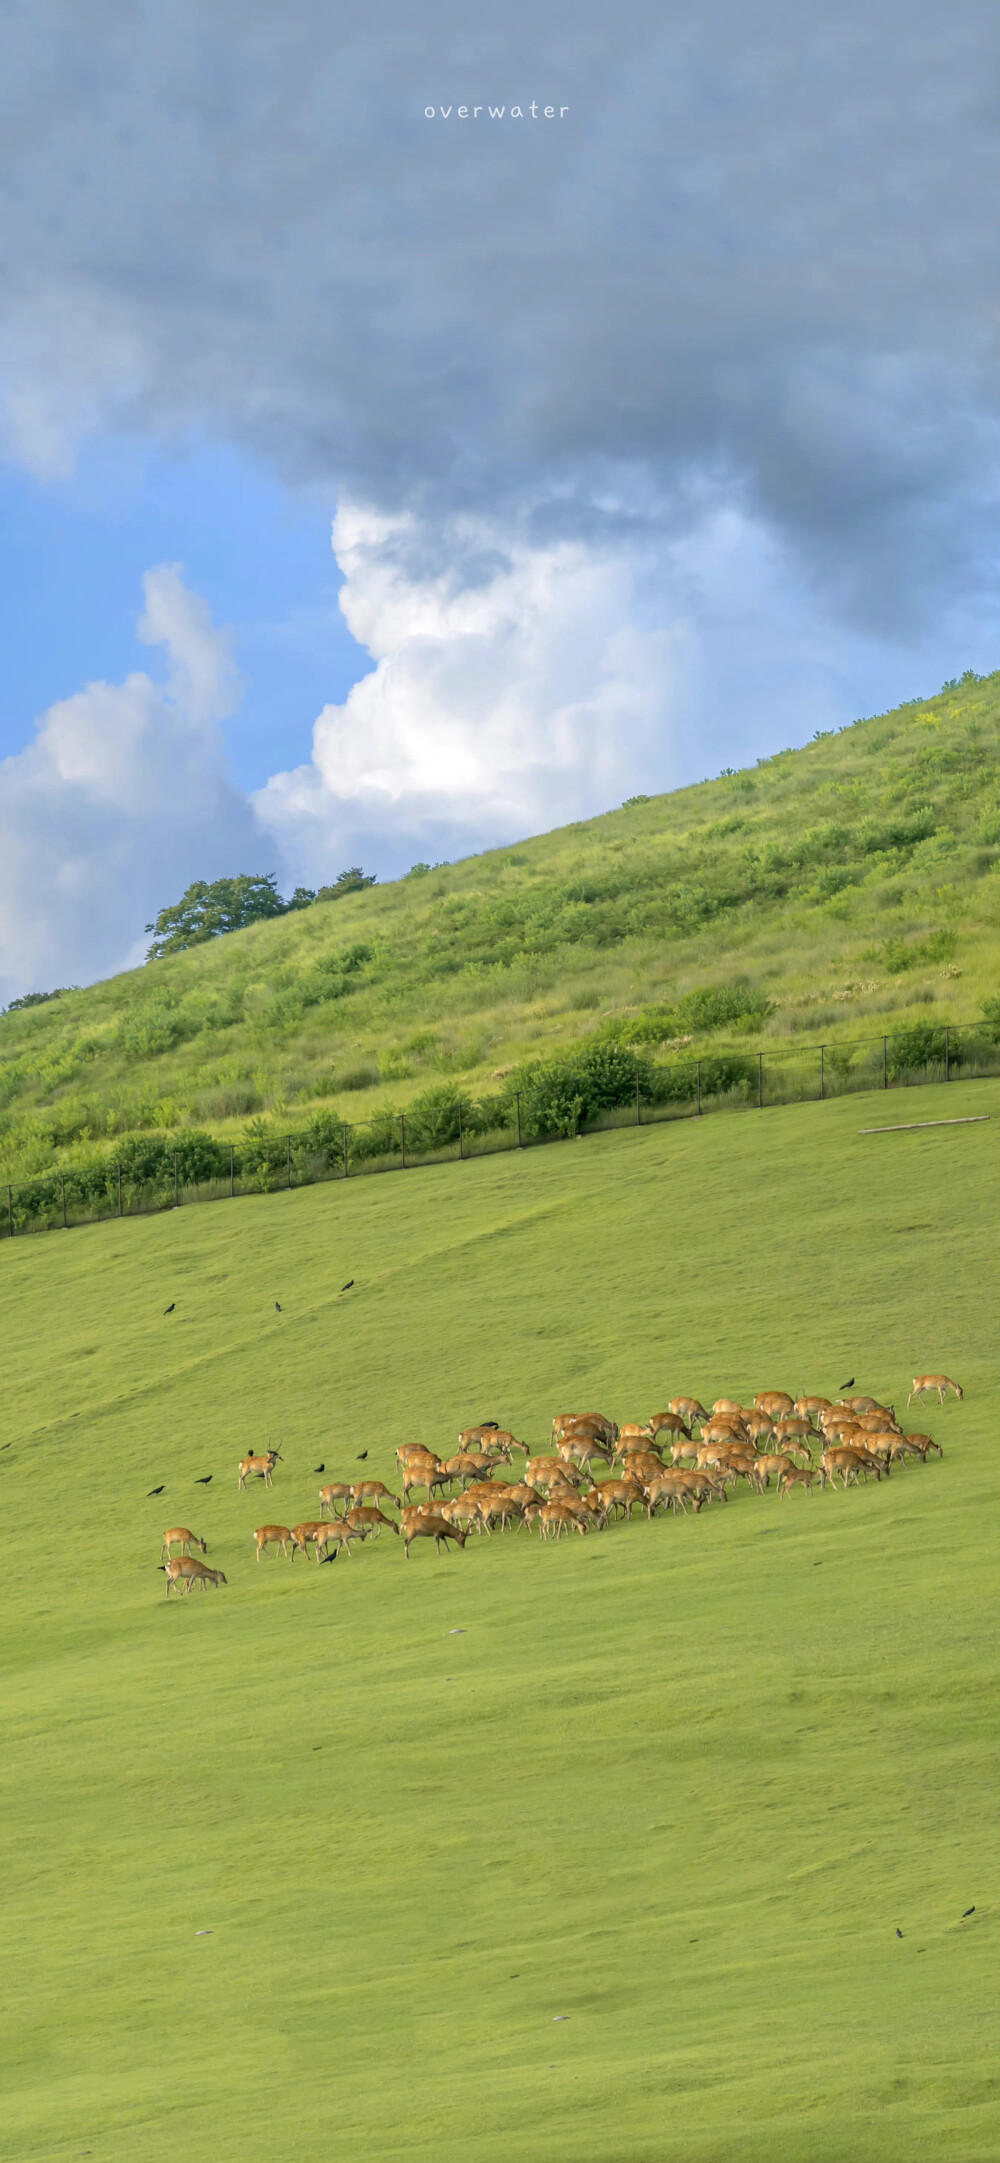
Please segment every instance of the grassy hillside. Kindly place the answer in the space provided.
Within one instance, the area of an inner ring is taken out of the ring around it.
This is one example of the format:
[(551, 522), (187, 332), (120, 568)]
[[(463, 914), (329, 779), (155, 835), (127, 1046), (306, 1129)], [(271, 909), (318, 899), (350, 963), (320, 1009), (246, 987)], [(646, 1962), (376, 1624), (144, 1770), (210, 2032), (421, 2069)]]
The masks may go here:
[(19, 1178), (111, 1148), (123, 1134), (200, 1128), (234, 1140), (252, 1118), (295, 1131), (323, 1104), (342, 1119), (362, 1120), (388, 1105), (403, 1109), (430, 1086), (457, 1075), (475, 1096), (520, 1062), (574, 1045), (601, 1026), (695, 1055), (736, 1038), (748, 1049), (857, 1039), (903, 1021), (976, 1019), (982, 998), (997, 995), (1000, 912), (1000, 672), (762, 762), (757, 768), (627, 807), (539, 838), (268, 922), (0, 1021), (0, 1178)]
[[(24, 2163), (86, 2154), (121, 2163), (191, 2144), (220, 2163), (407, 2158), (407, 2163), (732, 2163), (982, 2163), (995, 2152), (997, 1914), (995, 1578), (997, 1356), (993, 1294), (1000, 1123), (859, 1138), (873, 1106), (858, 1100), (647, 1130), (403, 1177), (295, 1192), (3, 1246), (4, 1358), (2, 1724), (4, 2151)], [(318, 1465), (389, 1472), (401, 1436), (447, 1444), (466, 1421), (491, 1415), (538, 1444), (557, 1409), (598, 1406), (622, 1419), (651, 1412), (676, 1390), (747, 1395), (763, 1385), (833, 1392), (847, 1377), (898, 1403), (923, 1365), (958, 1376), (966, 1399), (920, 1411), (946, 1455), (858, 1492), (733, 1498), (727, 1507), (549, 1546), (509, 1533), (442, 1560), (384, 1539), (330, 1568), (253, 1560), (252, 1526), (314, 1513)], [(155, 1568), (162, 1527), (179, 1521), (204, 1532), (229, 1588), (169, 1603)], [(995, 1085), (965, 1081), (908, 1098), (910, 1118), (992, 1112)], [(270, 1433), (285, 1437), (273, 1495), (236, 1495), (235, 1459)]]

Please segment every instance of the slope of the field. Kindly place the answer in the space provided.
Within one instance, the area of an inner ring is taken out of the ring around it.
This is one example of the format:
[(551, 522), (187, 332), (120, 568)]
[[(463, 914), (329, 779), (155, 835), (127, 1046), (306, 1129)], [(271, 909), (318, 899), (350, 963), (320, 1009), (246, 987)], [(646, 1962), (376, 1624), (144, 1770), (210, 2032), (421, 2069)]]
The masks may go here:
[[(994, 1290), (1000, 1132), (995, 1084), (964, 1082), (907, 1096), (908, 1119), (992, 1115), (987, 1122), (862, 1137), (885, 1103), (863, 1099), (569, 1142), (550, 1149), (15, 1242), (0, 1251), (4, 1338), (2, 1726), (4, 2153), (24, 2163), (84, 2155), (126, 2163), (195, 2146), (218, 2163), (434, 2158), (434, 2163), (732, 2163), (969, 2163), (995, 2154), (997, 1927), (995, 1628), (998, 1385)], [(365, 1467), (388, 1480), (403, 1437), (446, 1447), (469, 1420), (493, 1416), (537, 1446), (558, 1409), (600, 1407), (624, 1421), (687, 1389), (708, 1397), (780, 1385), (832, 1394), (848, 1379), (899, 1404), (926, 1367), (956, 1376), (966, 1397), (910, 1413), (945, 1454), (857, 1492), (733, 1497), (726, 1506), (550, 1545), (508, 1533), (442, 1558), (384, 1537), (331, 1567), (254, 1560), (253, 1526), (316, 1514), (319, 1479)], [(156, 1568), (162, 1528), (178, 1522), (202, 1532), (228, 1587), (169, 1601)], [(274, 1493), (236, 1494), (236, 1458), (280, 1433)]]
[(977, 1021), (981, 999), (998, 995), (997, 934), (1000, 921), (1000, 672), (762, 762), (757, 768), (628, 806), (560, 831), (259, 925), (0, 1021), (0, 1177), (16, 1179), (111, 1150), (125, 1133), (200, 1127), (233, 1141), (255, 1117), (294, 1131), (317, 1113), (317, 1097), (341, 1118), (357, 1121), (388, 1105), (405, 1110), (420, 1093), (454, 1076), (476, 1097), (524, 1058), (558, 1051), (617, 1017), (626, 1042), (637, 1020), (700, 1056), (711, 1009), (689, 995), (737, 985), (753, 993), (739, 1042), (754, 1049), (858, 1039), (904, 1023)]

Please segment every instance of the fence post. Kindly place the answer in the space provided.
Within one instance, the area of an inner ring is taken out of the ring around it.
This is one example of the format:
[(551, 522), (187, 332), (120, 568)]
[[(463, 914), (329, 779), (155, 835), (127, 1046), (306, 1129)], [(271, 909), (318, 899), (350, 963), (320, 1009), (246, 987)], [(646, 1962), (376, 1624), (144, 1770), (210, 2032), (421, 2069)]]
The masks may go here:
[(8, 1185), (8, 1224), (9, 1238), (14, 1236), (12, 1205), (12, 1185)]
[(758, 1054), (758, 1108), (762, 1108), (763, 1098), (763, 1061), (762, 1054)]
[(401, 1168), (406, 1168), (405, 1145), (405, 1116), (400, 1114), (401, 1140)]
[(887, 1068), (887, 1037), (883, 1036), (883, 1088), (887, 1089), (888, 1085)]
[(464, 1147), (462, 1117), (461, 1100), (459, 1099), (457, 1108), (458, 1112), (459, 1142), (460, 1160), (464, 1159)]
[(348, 1123), (345, 1122), (343, 1126), (343, 1150), (344, 1172), (345, 1179), (349, 1177), (349, 1140), (348, 1142), (349, 1130)]
[(636, 1083), (635, 1087), (636, 1105), (636, 1115), (635, 1122), (638, 1127), (641, 1123), (640, 1096), (640, 1075), (638, 1061), (637, 1059), (636, 1066)]
[(123, 1213), (122, 1200), (122, 1168), (120, 1164), (117, 1167), (117, 1214), (120, 1219)]
[(234, 1198), (234, 1145), (230, 1145), (230, 1198)]
[(697, 1063), (697, 1115), (699, 1118), (702, 1114), (702, 1063), (699, 1059)]
[(286, 1134), (286, 1188), (290, 1189), (291, 1183), (290, 1137)]
[(945, 1032), (945, 1065), (946, 1069), (945, 1078), (946, 1082), (950, 1082), (950, 1028), (946, 1025)]
[(174, 1207), (179, 1207), (178, 1176), (178, 1154), (174, 1153), (173, 1158), (174, 1180)]
[(521, 1100), (519, 1092), (515, 1094), (516, 1111), (517, 1137), (517, 1146), (520, 1150), (522, 1143), (520, 1105)]
[(820, 1077), (821, 1085), (820, 1092), (821, 1102), (825, 1098), (825, 1045), (820, 1045)]
[(66, 1182), (64, 1175), (61, 1181), (62, 1195), (63, 1228), (67, 1228)]

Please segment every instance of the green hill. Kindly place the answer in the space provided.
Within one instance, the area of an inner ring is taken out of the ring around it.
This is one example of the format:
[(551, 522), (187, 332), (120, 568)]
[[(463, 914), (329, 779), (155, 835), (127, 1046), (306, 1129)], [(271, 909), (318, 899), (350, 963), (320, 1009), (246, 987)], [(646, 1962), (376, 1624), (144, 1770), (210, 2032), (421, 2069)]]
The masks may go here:
[[(2, 1731), (4, 2142), (17, 2163), (86, 2155), (126, 2163), (194, 2144), (218, 2163), (389, 2163), (886, 2163), (985, 2163), (995, 2150), (996, 1710), (991, 1634), (997, 1492), (995, 1273), (998, 1122), (861, 1138), (872, 1107), (858, 1100), (789, 1108), (779, 1120), (703, 1120), (386, 1180), (322, 1186), (0, 1247), (4, 1332)], [(389, 1480), (402, 1438), (448, 1447), (466, 1422), (492, 1416), (538, 1446), (556, 1410), (598, 1406), (621, 1419), (647, 1415), (677, 1391), (746, 1396), (766, 1385), (834, 1393), (847, 1379), (900, 1405), (920, 1368), (946, 1368), (966, 1394), (910, 1416), (941, 1439), (945, 1456), (849, 1493), (734, 1495), (726, 1506), (555, 1544), (508, 1532), (441, 1559), (384, 1537), (331, 1567), (254, 1559), (252, 1527), (314, 1514), (321, 1480), (365, 1468)], [(228, 1587), (167, 1601), (156, 1565), (164, 1526), (194, 1525)], [(909, 1097), (908, 1118), (980, 1116), (995, 1107), (995, 1084), (962, 1080)], [(273, 1492), (236, 1493), (236, 1459), (270, 1434), (284, 1439)], [(170, 974), (176, 984), (224, 984), (226, 955), (209, 949)], [(272, 947), (252, 936), (233, 945), (248, 963)], [(408, 892), (373, 897), (387, 922)], [(574, 967), (615, 968), (572, 948)]]
[(907, 1024), (976, 1020), (982, 999), (998, 996), (997, 931), (1000, 920), (1000, 673), (946, 687), (940, 694), (699, 786), (650, 799), (520, 844), (316, 905), (0, 1019), (0, 1177), (11, 1180), (112, 1152), (123, 1136), (203, 1130), (227, 1140), (241, 1138), (249, 1120), (298, 1133), (324, 1107), (339, 1119), (364, 1120), (458, 1077), (472, 1098), (492, 1090), (520, 1063), (568, 1049), (600, 1032), (694, 1056), (733, 1043), (751, 1050), (843, 1042)]

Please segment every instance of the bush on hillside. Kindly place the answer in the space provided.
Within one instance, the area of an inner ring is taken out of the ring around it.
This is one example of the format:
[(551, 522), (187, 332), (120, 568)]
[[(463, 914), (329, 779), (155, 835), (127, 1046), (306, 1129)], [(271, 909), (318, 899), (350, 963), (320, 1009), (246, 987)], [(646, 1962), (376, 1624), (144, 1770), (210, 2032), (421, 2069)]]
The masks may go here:
[(964, 1055), (961, 1037), (953, 1034), (949, 1044), (944, 1026), (928, 1023), (919, 1023), (889, 1038), (887, 1049), (887, 1072), (890, 1079), (932, 1066), (944, 1066), (947, 1056), (951, 1065), (960, 1064)]

